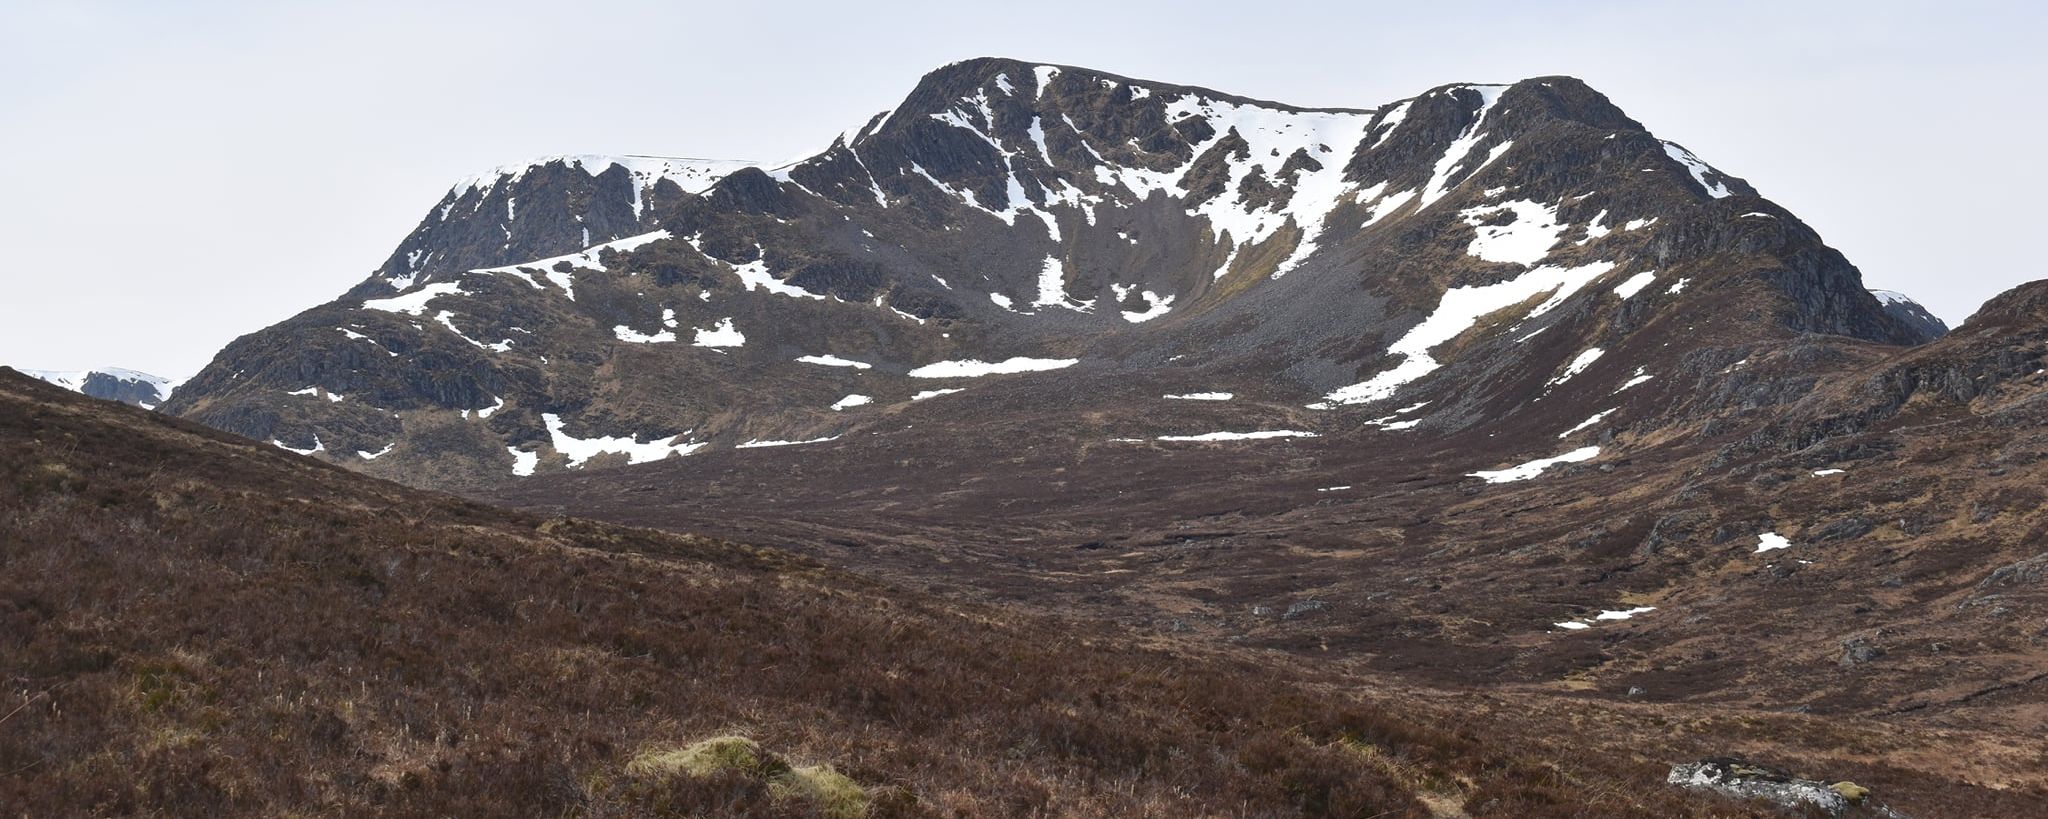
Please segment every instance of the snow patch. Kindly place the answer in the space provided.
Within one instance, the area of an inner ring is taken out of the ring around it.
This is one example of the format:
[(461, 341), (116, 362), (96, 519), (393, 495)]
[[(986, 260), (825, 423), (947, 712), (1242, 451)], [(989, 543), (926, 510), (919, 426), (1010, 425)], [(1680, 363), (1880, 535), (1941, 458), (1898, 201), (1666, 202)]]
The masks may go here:
[[(1138, 295), (1147, 303), (1147, 309), (1140, 311), (1122, 310), (1121, 315), (1129, 323), (1142, 323), (1164, 315), (1171, 310), (1175, 297), (1171, 295), (1162, 296), (1149, 290), (1139, 290)], [(1135, 285), (1111, 284), (1110, 286), (1118, 302), (1122, 303), (1132, 291), (1137, 289)]]
[(380, 299), (365, 300), (362, 305), (363, 309), (418, 316), (423, 314), (427, 308), (428, 303), (440, 297), (454, 295), (466, 295), (458, 282), (439, 282), (426, 285), (415, 291)]
[(309, 456), (324, 451), (324, 445), (321, 441), (318, 435), (314, 435), (315, 446), (309, 449), (301, 449), (293, 447), (275, 439), (271, 441), (275, 446), (302, 456)]
[[(1468, 248), (1467, 254), (1493, 262), (1533, 265), (1545, 258), (1567, 230), (1567, 226), (1558, 223), (1555, 207), (1527, 200), (1516, 200), (1493, 205), (1471, 208), (1460, 212), (1460, 218), (1475, 229), (1476, 236)], [(1514, 213), (1514, 220), (1504, 225), (1487, 225), (1484, 221), (1503, 212)]]
[(1690, 151), (1674, 142), (1663, 141), (1664, 148), (1668, 156), (1685, 166), (1693, 178), (1706, 192), (1712, 198), (1724, 198), (1732, 195), (1732, 191), (1722, 182), (1709, 183), (1706, 176), (1710, 173), (1722, 177), (1726, 176), (1700, 159)]
[(1396, 390), (1442, 366), (1428, 354), (1431, 349), (1453, 339), (1472, 327), (1482, 317), (1549, 292), (1550, 297), (1522, 316), (1530, 319), (1549, 311), (1585, 285), (1615, 267), (1613, 262), (1598, 262), (1577, 267), (1538, 266), (1516, 278), (1495, 284), (1448, 289), (1431, 315), (1388, 348), (1388, 353), (1404, 357), (1400, 364), (1364, 382), (1341, 388), (1325, 396), (1326, 403), (1338, 405), (1368, 403), (1390, 397)]
[[(635, 464), (662, 460), (673, 455), (686, 455), (705, 445), (700, 443), (678, 442), (682, 435), (642, 442), (635, 436), (605, 436), (583, 439), (572, 437), (564, 431), (566, 426), (558, 414), (546, 413), (541, 416), (551, 437), (554, 448), (568, 458), (568, 465), (573, 468), (581, 466), (591, 458), (606, 454), (625, 454), (629, 462)], [(519, 453), (514, 452), (515, 459), (521, 457)]]
[(736, 449), (761, 448), (800, 445), (826, 442), (837, 440), (840, 436), (833, 436), (804, 440), (787, 441), (783, 440), (752, 440), (736, 445)]
[(1546, 383), (1546, 389), (1559, 385), (1583, 371), (1603, 355), (1604, 351), (1597, 347), (1586, 350), (1573, 359), (1562, 372)]
[(941, 361), (911, 370), (906, 375), (915, 378), (963, 378), (1061, 369), (1078, 363), (1078, 359), (1046, 359), (1023, 357), (1013, 357), (1000, 362), (985, 362), (973, 359)]
[(1065, 289), (1065, 273), (1063, 264), (1057, 257), (1047, 256), (1042, 265), (1038, 280), (1038, 295), (1032, 303), (1032, 307), (1062, 307), (1080, 312), (1091, 312), (1095, 302), (1077, 300), (1070, 296)]
[(1628, 609), (1602, 611), (1593, 618), (1597, 621), (1610, 621), (1627, 620), (1637, 615), (1656, 610), (1654, 606), (1640, 606)]
[[(1462, 86), (1480, 94), (1482, 99), (1472, 122), (1449, 146), (1435, 164), (1430, 181), (1425, 186), (1420, 205), (1426, 208), (1449, 192), (1452, 177), (1458, 173), (1471, 151), (1487, 134), (1481, 130), (1490, 111), (1495, 105), (1506, 86)], [(1506, 144), (1495, 148), (1486, 160), (1471, 169), (1475, 173), (1503, 152)]]
[(1472, 477), (1478, 477), (1489, 483), (1503, 483), (1530, 479), (1536, 477), (1551, 466), (1563, 463), (1584, 462), (1600, 455), (1601, 448), (1597, 446), (1587, 446), (1556, 456), (1533, 460), (1507, 469), (1469, 473)]
[(1655, 279), (1655, 270), (1635, 274), (1615, 287), (1612, 291), (1620, 298), (1624, 300), (1629, 299), (1646, 287)]
[[(562, 290), (566, 298), (574, 302), (574, 270), (588, 270), (596, 272), (609, 272), (601, 257), (608, 252), (627, 253), (656, 241), (672, 238), (668, 230), (658, 230), (595, 245), (575, 253), (502, 267), (474, 269), (468, 272), (476, 274), (509, 275), (522, 279), (537, 289), (542, 288), (532, 277), (532, 273), (538, 273)], [(566, 265), (568, 270), (560, 269)]]
[(1559, 433), (1558, 438), (1562, 439), (1593, 426), (1618, 410), (1618, 408), (1598, 412), (1578, 424), (1563, 432)]
[(507, 451), (514, 458), (513, 475), (521, 477), (526, 477), (534, 474), (539, 460), (539, 453), (519, 450), (515, 447), (508, 447)]
[(1192, 435), (1166, 435), (1156, 437), (1160, 441), (1187, 442), (1204, 442), (1271, 439), (1280, 438), (1310, 438), (1319, 437), (1317, 433), (1292, 430), (1262, 430), (1247, 432), (1233, 432), (1223, 431)]
[(695, 329), (693, 346), (709, 348), (727, 348), (744, 346), (745, 336), (734, 327), (732, 317), (722, 318), (712, 329)]
[(829, 355), (807, 355), (794, 359), (799, 362), (825, 366), (854, 368), (860, 370), (870, 369), (873, 365), (863, 362), (842, 358), (827, 354)]

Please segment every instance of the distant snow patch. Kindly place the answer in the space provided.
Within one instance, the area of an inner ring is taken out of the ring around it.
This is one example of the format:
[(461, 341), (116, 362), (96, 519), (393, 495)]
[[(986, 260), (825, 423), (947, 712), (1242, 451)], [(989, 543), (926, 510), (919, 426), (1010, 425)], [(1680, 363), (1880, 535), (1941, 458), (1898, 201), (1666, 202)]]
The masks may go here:
[(1554, 387), (1561, 384), (1582, 372), (1604, 354), (1604, 350), (1596, 347), (1585, 350), (1568, 363), (1564, 370), (1547, 382), (1546, 388)]
[(1551, 466), (1562, 463), (1570, 463), (1586, 461), (1598, 456), (1601, 450), (1599, 446), (1586, 446), (1560, 455), (1535, 460), (1506, 469), (1470, 473), (1471, 476), (1481, 478), (1489, 483), (1503, 483), (1530, 479), (1536, 477)]
[(828, 355), (807, 355), (794, 359), (799, 362), (827, 366), (852, 368), (862, 370), (870, 369), (873, 364)]
[(465, 295), (458, 282), (438, 282), (426, 285), (415, 291), (386, 298), (366, 300), (362, 305), (363, 309), (405, 314), (418, 316), (423, 314), (429, 302), (442, 296), (457, 295)]
[(1628, 609), (1602, 611), (1593, 618), (1598, 621), (1608, 621), (1627, 620), (1637, 615), (1656, 610), (1654, 606), (1641, 606)]
[(625, 325), (618, 325), (613, 328), (615, 336), (620, 341), (631, 343), (666, 343), (678, 341), (673, 329), (678, 326), (674, 309), (664, 309), (662, 322), (665, 329), (653, 334), (643, 334)]
[(335, 328), (340, 332), (352, 340), (366, 341), (370, 343), (388, 356), (397, 357), (397, 353), (387, 348), (382, 344), (366, 335), (347, 328)]
[(841, 436), (834, 436), (805, 440), (786, 441), (782, 440), (752, 440), (736, 445), (737, 449), (759, 448), (788, 446), (820, 443), (836, 440)]
[[(1516, 200), (1462, 210), (1459, 215), (1477, 234), (1468, 247), (1468, 254), (1492, 262), (1533, 265), (1541, 261), (1558, 242), (1567, 228), (1558, 222), (1555, 207), (1527, 200)], [(1513, 213), (1514, 217), (1511, 222), (1501, 225), (1484, 224), (1486, 220), (1505, 212)]]
[[(516, 276), (539, 290), (541, 286), (532, 277), (532, 273), (537, 272), (563, 290), (565, 297), (574, 302), (574, 270), (579, 269), (601, 272), (609, 271), (600, 259), (605, 252), (630, 252), (650, 243), (668, 238), (672, 235), (666, 230), (658, 230), (595, 245), (575, 253), (518, 264), (492, 268), (473, 269), (470, 273)], [(566, 264), (570, 270), (559, 269)]]
[(621, 342), (647, 344), (676, 342), (677, 338), (673, 331), (666, 330), (650, 335), (640, 333), (624, 325), (614, 326), (615, 337)]
[(515, 447), (508, 447), (507, 450), (514, 460), (513, 475), (521, 477), (534, 475), (539, 459), (539, 453), (519, 450)]
[(1078, 363), (1078, 359), (1046, 359), (1023, 357), (1015, 357), (999, 362), (985, 362), (975, 359), (943, 361), (916, 368), (906, 373), (910, 378), (963, 378), (1061, 369)]
[(1080, 312), (1092, 312), (1094, 305), (1094, 300), (1082, 301), (1069, 296), (1065, 288), (1065, 273), (1063, 264), (1057, 257), (1047, 256), (1042, 265), (1038, 280), (1038, 295), (1032, 303), (1032, 307), (1062, 307)]
[(957, 393), (964, 391), (964, 388), (945, 388), (924, 391), (920, 391), (912, 396), (911, 401), (920, 401), (945, 395)]
[(315, 437), (315, 447), (308, 449), (299, 449), (286, 444), (274, 438), (271, 443), (280, 448), (303, 456), (309, 456), (324, 451), (324, 445), (316, 434)]
[(871, 404), (874, 400), (871, 396), (859, 394), (849, 394), (830, 406), (835, 411)]
[(1548, 312), (1585, 285), (1614, 268), (1613, 262), (1597, 262), (1577, 267), (1538, 266), (1516, 278), (1495, 284), (1447, 289), (1432, 314), (1388, 348), (1388, 353), (1403, 356), (1402, 362), (1364, 382), (1341, 388), (1324, 397), (1329, 404), (1356, 404), (1377, 401), (1391, 396), (1397, 389), (1441, 367), (1428, 351), (1468, 331), (1481, 317), (1547, 293), (1551, 296), (1522, 316), (1529, 319)]
[(1558, 435), (1560, 439), (1565, 438), (1597, 424), (1605, 418), (1617, 411), (1618, 408), (1605, 410), (1595, 414), (1576, 425)]
[(1767, 532), (1759, 535), (1759, 543), (1755, 549), (1755, 553), (1759, 553), (1788, 548), (1792, 545), (1785, 537), (1774, 532)]
[(395, 441), (375, 453), (362, 450), (357, 450), (358, 457), (364, 460), (374, 460), (392, 452), (395, 448)]
[(745, 336), (734, 327), (732, 317), (722, 318), (712, 329), (697, 329), (694, 336), (693, 345), (698, 347), (717, 348), (739, 347), (745, 344)]
[(1580, 630), (1590, 628), (1594, 623), (1617, 621), (1630, 619), (1637, 615), (1657, 610), (1655, 606), (1640, 606), (1627, 609), (1603, 610), (1590, 619), (1591, 623), (1585, 618), (1569, 621), (1557, 622), (1552, 625), (1556, 627), (1568, 630)]
[(1615, 287), (1612, 291), (1620, 298), (1625, 300), (1630, 298), (1647, 286), (1654, 280), (1656, 274), (1653, 270), (1637, 273)]
[(1210, 401), (1226, 401), (1234, 399), (1234, 394), (1227, 392), (1198, 392), (1194, 393), (1174, 394), (1162, 396), (1166, 399), (1177, 400)]
[(1843, 474), (1845, 470), (1837, 468), (1814, 470), (1811, 474), (1816, 477), (1822, 477), (1839, 474)]
[[(1449, 146), (1435, 164), (1431, 178), (1425, 186), (1421, 195), (1421, 206), (1426, 208), (1449, 192), (1452, 178), (1457, 175), (1472, 150), (1487, 135), (1481, 129), (1506, 86), (1462, 86), (1481, 94), (1481, 102), (1473, 120)], [(1475, 173), (1503, 153), (1504, 146), (1498, 146), (1485, 160), (1470, 169)]]
[(1654, 376), (1647, 374), (1644, 367), (1639, 366), (1635, 371), (1630, 378), (1614, 391), (1617, 394), (1652, 379)]
[(1696, 182), (1713, 198), (1724, 198), (1733, 194), (1723, 181), (1708, 183), (1707, 174), (1725, 177), (1725, 175), (1710, 166), (1684, 147), (1669, 141), (1664, 141), (1663, 145), (1668, 156), (1685, 166)]
[(1269, 439), (1280, 438), (1310, 438), (1319, 437), (1317, 433), (1303, 431), (1287, 430), (1264, 430), (1248, 432), (1230, 432), (1224, 431), (1192, 435), (1175, 435), (1157, 436), (1158, 441), (1188, 442), (1204, 442)]
[(641, 443), (636, 436), (621, 437), (606, 436), (584, 439), (572, 437), (564, 431), (566, 425), (557, 414), (548, 413), (541, 416), (551, 436), (553, 447), (567, 457), (570, 467), (579, 467), (593, 457), (605, 454), (625, 454), (633, 464), (662, 460), (672, 455), (687, 455), (705, 444), (687, 442), (677, 443), (682, 436), (677, 435)]
[[(1150, 290), (1139, 290), (1139, 297), (1146, 302), (1147, 308), (1141, 311), (1123, 310), (1120, 315), (1127, 321), (1133, 323), (1142, 323), (1164, 315), (1169, 312), (1176, 297), (1169, 295), (1162, 296)], [(1112, 284), (1110, 286), (1118, 302), (1123, 302), (1136, 287), (1135, 285)]]

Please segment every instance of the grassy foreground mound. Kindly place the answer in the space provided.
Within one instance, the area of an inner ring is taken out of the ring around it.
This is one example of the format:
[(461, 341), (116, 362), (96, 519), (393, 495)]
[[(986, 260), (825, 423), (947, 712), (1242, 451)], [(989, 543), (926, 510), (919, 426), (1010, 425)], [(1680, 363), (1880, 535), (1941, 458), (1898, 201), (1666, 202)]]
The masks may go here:
[(758, 816), (1512, 816), (1747, 815), (1747, 806), (1639, 785), (1662, 775), (1639, 764), (1568, 758), (1475, 724), (1407, 717), (1288, 660), (1140, 645), (1084, 625), (913, 595), (775, 553), (690, 537), (511, 512), (374, 480), (175, 420), (87, 399), (0, 370), (0, 803), (10, 815)]

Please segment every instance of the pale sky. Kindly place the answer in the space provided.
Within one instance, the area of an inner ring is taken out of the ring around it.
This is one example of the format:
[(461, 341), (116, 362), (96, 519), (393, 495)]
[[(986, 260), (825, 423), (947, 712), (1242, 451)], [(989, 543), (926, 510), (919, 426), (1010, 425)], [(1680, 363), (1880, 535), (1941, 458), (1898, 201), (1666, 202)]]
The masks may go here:
[(2047, 173), (2041, 160), (2048, 14), (2024, 2), (1285, 2), (1278, 0), (1139, 2), (624, 2), (124, 2), (0, 0), (0, 248), (0, 364), (53, 369), (123, 366), (183, 378), (230, 340), (334, 297), (370, 273), (456, 179), (499, 165), (556, 153), (629, 153), (780, 160), (823, 148), (837, 132), (897, 103), (923, 72), (960, 58), (995, 56), (1068, 64), (1303, 105), (1372, 107), (1443, 84), (1566, 74), (1583, 78), (1660, 136), (1677, 141), (1801, 216), (1862, 269), (1870, 286), (1907, 291), (1953, 325), (1992, 294), (2047, 273), (2035, 261)]

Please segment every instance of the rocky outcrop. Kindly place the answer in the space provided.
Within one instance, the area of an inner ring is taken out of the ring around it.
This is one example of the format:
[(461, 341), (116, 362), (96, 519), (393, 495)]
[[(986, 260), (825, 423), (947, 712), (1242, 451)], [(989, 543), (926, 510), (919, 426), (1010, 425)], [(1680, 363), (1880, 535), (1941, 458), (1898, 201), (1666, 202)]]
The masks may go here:
[(1731, 758), (1714, 758), (1698, 762), (1673, 765), (1666, 782), (1683, 788), (1716, 792), (1737, 799), (1765, 801), (1791, 812), (1817, 809), (1832, 817), (1870, 816), (1904, 819), (1902, 815), (1879, 803), (1868, 789), (1851, 782), (1824, 783), (1819, 781), (1799, 778), (1784, 770)]

